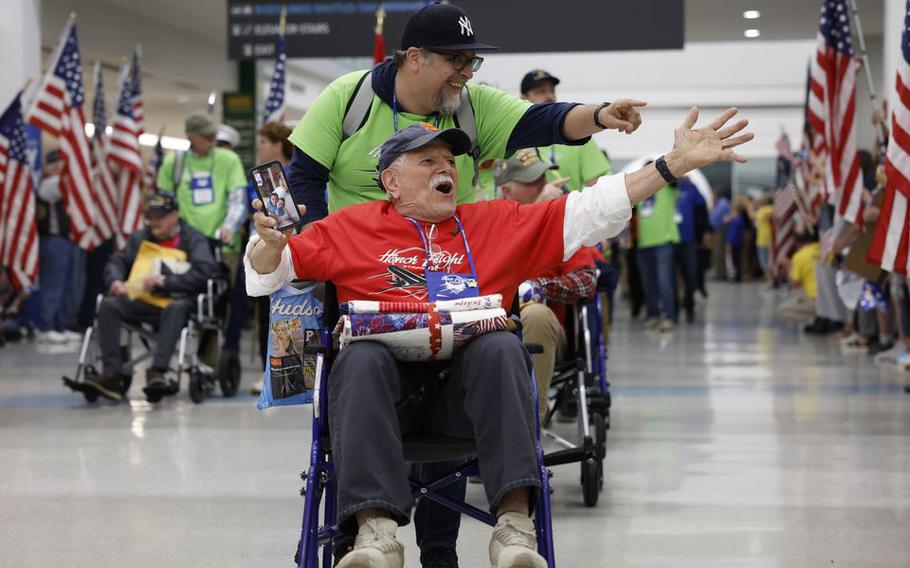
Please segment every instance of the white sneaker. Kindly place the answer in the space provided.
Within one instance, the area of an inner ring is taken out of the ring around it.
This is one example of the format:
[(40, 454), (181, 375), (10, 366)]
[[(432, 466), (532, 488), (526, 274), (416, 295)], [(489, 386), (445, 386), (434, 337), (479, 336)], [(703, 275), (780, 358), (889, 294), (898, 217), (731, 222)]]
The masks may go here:
[(37, 338), (40, 343), (53, 344), (60, 344), (68, 342), (63, 334), (54, 330), (49, 331), (40, 332), (37, 334)]
[(337, 568), (403, 568), (403, 545), (396, 537), (398, 525), (395, 520), (384, 518), (371, 518), (359, 527), (353, 550), (343, 557), (341, 561), (337, 564)]
[(264, 387), (264, 379), (260, 379), (260, 380), (253, 384), (250, 388), (250, 394), (259, 396), (262, 392)]
[(65, 341), (70, 342), (77, 342), (82, 340), (83, 336), (82, 334), (70, 330), (66, 330), (61, 333), (64, 337)]
[(537, 553), (537, 542), (533, 522), (525, 515), (518, 513), (505, 513), (500, 516), (494, 529), (489, 548), (491, 568), (547, 568), (547, 561)]
[(675, 328), (675, 324), (671, 320), (667, 319), (662, 319), (659, 324), (657, 328), (661, 333), (667, 333), (671, 332)]
[(644, 328), (648, 330), (656, 330), (660, 326), (661, 322), (661, 318), (648, 318), (644, 323)]
[(903, 344), (896, 344), (893, 348), (876, 354), (874, 358), (876, 364), (897, 364), (900, 357), (906, 353)]

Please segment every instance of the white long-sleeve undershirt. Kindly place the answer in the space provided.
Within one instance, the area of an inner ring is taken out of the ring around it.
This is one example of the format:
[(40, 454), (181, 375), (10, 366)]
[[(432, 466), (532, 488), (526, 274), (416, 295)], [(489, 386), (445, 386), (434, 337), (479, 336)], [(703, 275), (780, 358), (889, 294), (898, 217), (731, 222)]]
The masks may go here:
[[(621, 173), (613, 175), (601, 177), (595, 185), (569, 194), (566, 204), (563, 226), (564, 250), (563, 260), (568, 260), (581, 246), (592, 246), (605, 239), (616, 236), (625, 226), (631, 217), (631, 205), (625, 183), (625, 174)], [(252, 250), (260, 240), (259, 235), (253, 235), (250, 239), (243, 259), (246, 273), (246, 284), (247, 294), (251, 296), (262, 296), (276, 291), (296, 277), (289, 245), (284, 249), (278, 266), (275, 271), (267, 274), (260, 274), (253, 268), (250, 258)]]

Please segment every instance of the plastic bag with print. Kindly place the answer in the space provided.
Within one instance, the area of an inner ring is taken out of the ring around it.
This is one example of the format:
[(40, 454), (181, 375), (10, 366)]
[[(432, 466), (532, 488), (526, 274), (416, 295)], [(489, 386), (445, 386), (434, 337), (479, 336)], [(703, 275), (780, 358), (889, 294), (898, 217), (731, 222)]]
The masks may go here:
[(324, 283), (303, 282), (289, 284), (270, 296), (269, 332), (267, 364), (262, 391), (256, 408), (263, 409), (275, 406), (310, 404), (313, 400), (313, 390), (316, 379), (318, 350), (322, 347), (321, 336), (323, 321)]

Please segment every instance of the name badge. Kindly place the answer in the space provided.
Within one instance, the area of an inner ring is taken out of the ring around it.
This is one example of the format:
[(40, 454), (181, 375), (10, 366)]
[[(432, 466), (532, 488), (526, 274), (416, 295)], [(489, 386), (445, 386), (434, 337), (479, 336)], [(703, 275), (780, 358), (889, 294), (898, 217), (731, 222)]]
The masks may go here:
[(190, 186), (192, 197), (192, 201), (194, 205), (206, 205), (214, 202), (214, 193), (212, 176), (210, 172), (193, 172), (190, 182)]
[(442, 272), (427, 271), (425, 275), (427, 284), (427, 290), (431, 301), (449, 300), (478, 297), (480, 294), (476, 275), (472, 274), (458, 274)]

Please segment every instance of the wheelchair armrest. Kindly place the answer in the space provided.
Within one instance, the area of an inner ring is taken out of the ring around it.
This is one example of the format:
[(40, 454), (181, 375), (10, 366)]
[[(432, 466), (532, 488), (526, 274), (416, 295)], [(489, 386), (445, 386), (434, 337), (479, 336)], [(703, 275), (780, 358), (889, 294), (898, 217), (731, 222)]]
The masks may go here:
[(104, 298), (104, 294), (103, 293), (99, 293), (96, 297), (96, 302), (95, 309), (96, 307), (95, 313), (97, 314), (100, 308), (100, 306)]
[(541, 354), (545, 351), (541, 344), (533, 343), (525, 343), (524, 345), (530, 354)]
[(203, 321), (205, 318), (205, 312), (206, 298), (207, 294), (201, 293), (197, 295), (197, 317), (199, 321)]

